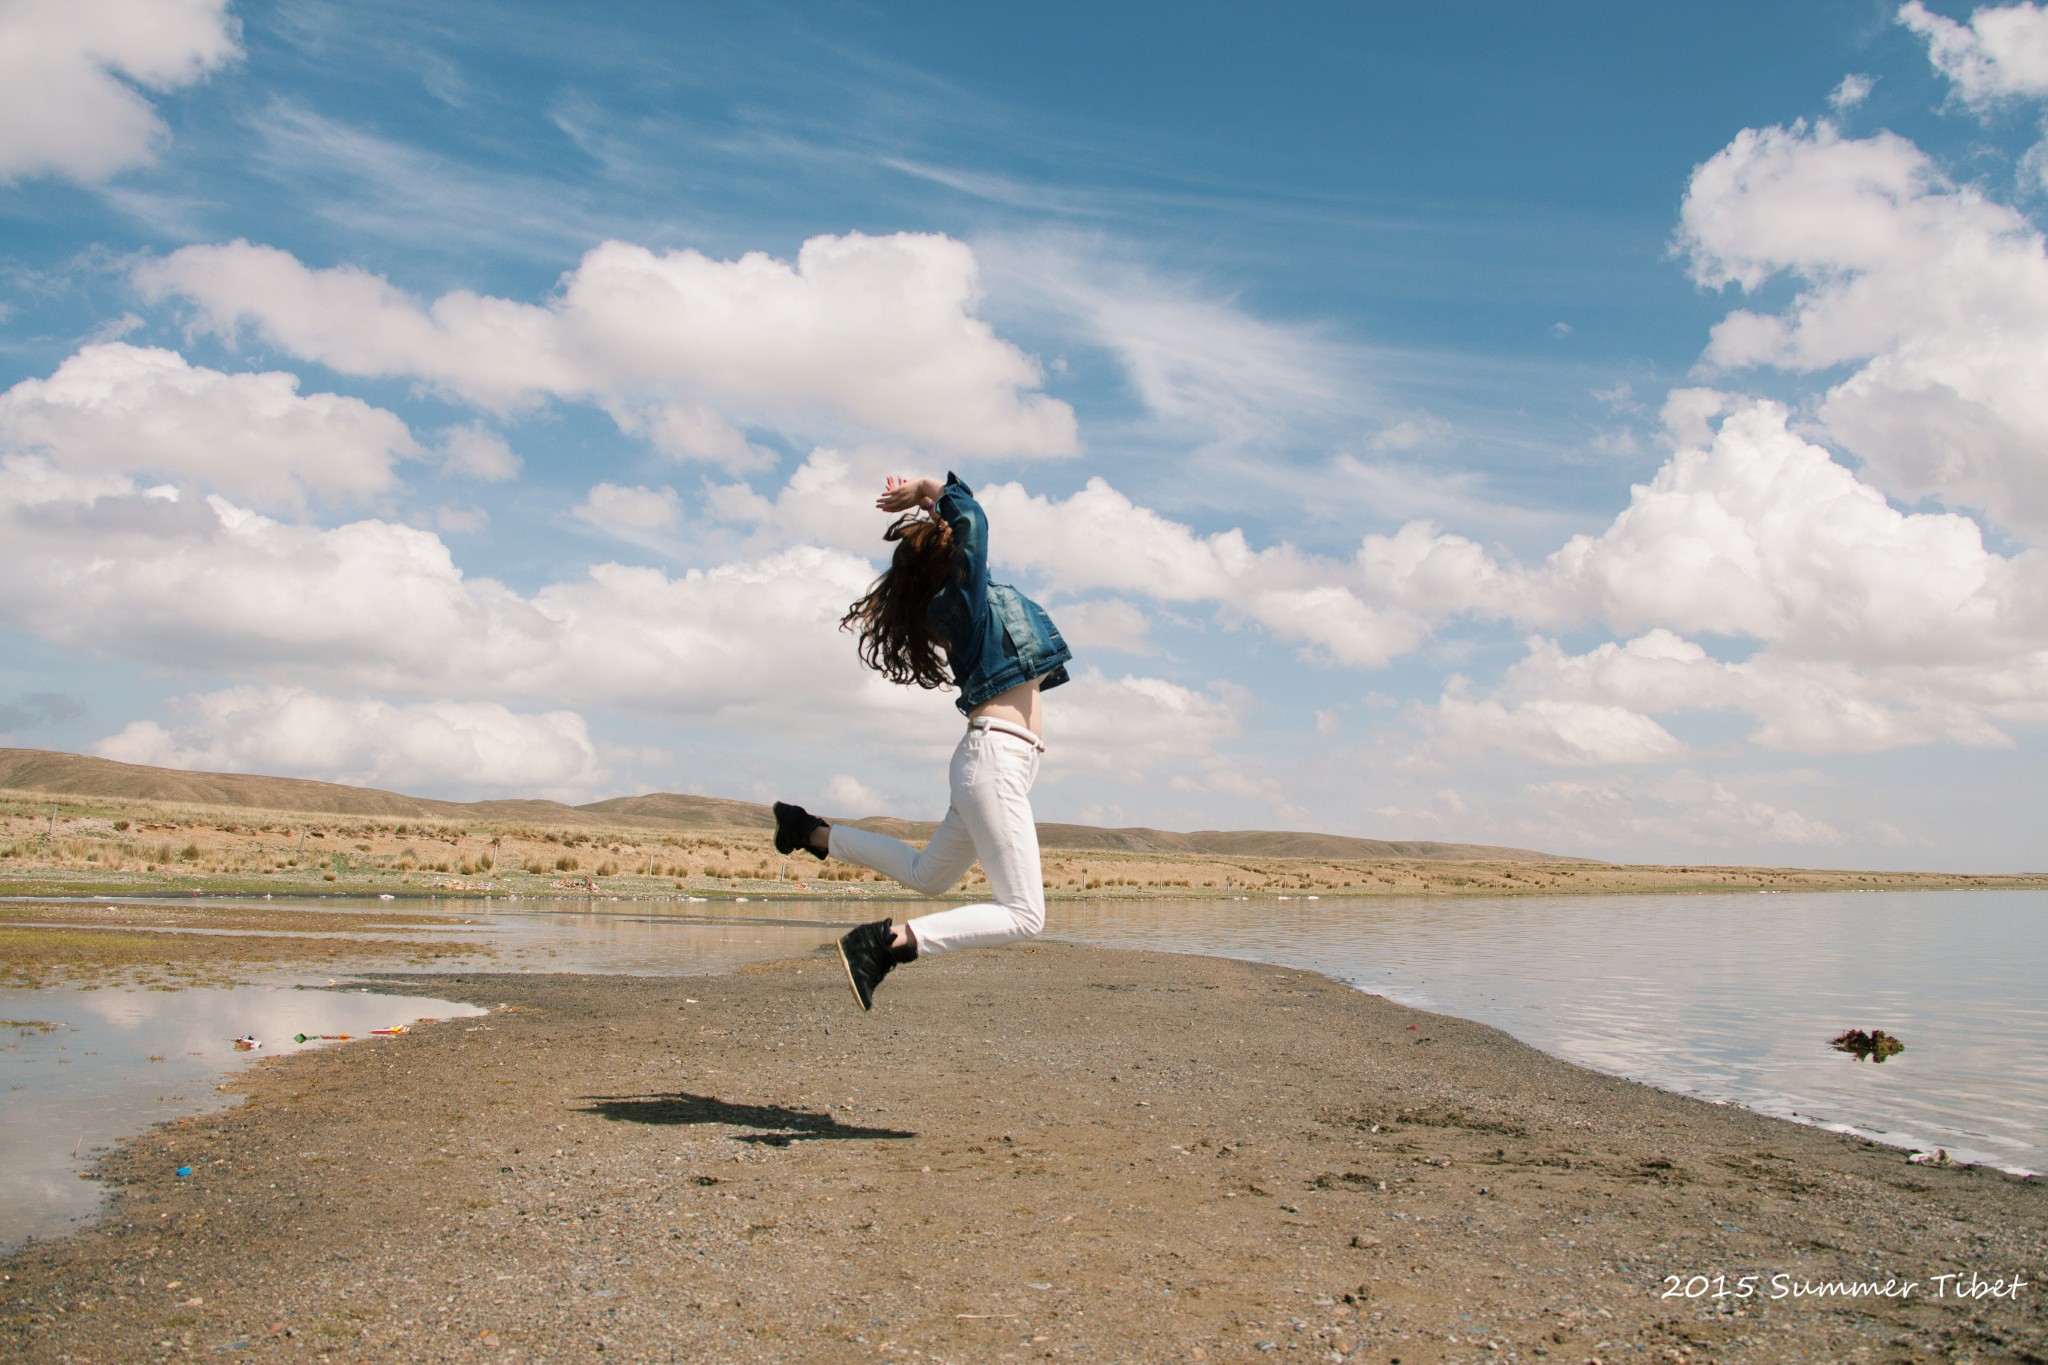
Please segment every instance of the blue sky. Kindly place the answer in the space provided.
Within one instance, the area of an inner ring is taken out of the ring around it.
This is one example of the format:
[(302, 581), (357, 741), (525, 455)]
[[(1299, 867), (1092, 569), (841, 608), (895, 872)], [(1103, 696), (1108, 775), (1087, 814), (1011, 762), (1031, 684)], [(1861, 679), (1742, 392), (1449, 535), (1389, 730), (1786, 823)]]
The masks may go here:
[(2047, 189), (2048, 16), (2033, 6), (1145, 6), (317, 4), (78, 0), (0, 10), (0, 514), (0, 741), (186, 767), (288, 773), (456, 797), (678, 790), (934, 817), (957, 720), (948, 700), (864, 679), (833, 622), (881, 562), (871, 492), (886, 472), (961, 472), (990, 506), (997, 569), (1046, 602), (1079, 649), (1077, 681), (1050, 696), (1042, 818), (1480, 840), (1631, 859), (2004, 869), (2036, 866), (2048, 676), (2047, 262), (2038, 226)]

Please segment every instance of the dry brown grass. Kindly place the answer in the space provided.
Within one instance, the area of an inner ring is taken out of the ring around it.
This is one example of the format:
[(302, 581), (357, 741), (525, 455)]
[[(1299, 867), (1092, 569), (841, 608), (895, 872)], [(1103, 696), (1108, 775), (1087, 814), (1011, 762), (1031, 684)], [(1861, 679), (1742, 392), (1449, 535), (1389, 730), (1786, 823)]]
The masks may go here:
[(565, 879), (604, 878), (643, 893), (693, 884), (774, 881), (784, 866), (762, 834), (676, 833), (508, 822), (469, 822), (417, 817), (333, 816), (153, 802), (16, 793), (0, 795), (0, 883), (60, 879), (160, 891), (173, 884), (230, 878), (249, 888), (274, 887), (279, 890), (423, 892), (464, 889), (460, 883), (491, 883), (492, 889), (537, 892)]
[[(893, 890), (878, 874), (846, 864), (777, 856), (765, 830), (680, 831), (392, 816), (332, 816), (144, 801), (0, 793), (0, 887), (167, 893), (198, 887), (280, 892), (548, 894), (565, 890), (641, 896), (692, 894), (870, 894)], [(1667, 866), (1503, 859), (1257, 857), (1052, 848), (1045, 853), (1046, 886), (1054, 897), (1282, 895), (1518, 895), (2048, 886), (2048, 877), (1693, 865)], [(983, 885), (977, 868), (965, 885)]]

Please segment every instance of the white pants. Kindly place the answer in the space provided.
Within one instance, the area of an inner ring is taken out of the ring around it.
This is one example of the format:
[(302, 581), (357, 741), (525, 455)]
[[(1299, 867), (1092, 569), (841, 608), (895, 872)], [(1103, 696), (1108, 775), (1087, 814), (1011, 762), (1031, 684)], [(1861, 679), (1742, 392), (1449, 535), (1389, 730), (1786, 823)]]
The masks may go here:
[(950, 768), (951, 807), (923, 850), (888, 836), (835, 823), (829, 830), (829, 855), (865, 866), (925, 895), (938, 896), (954, 886), (978, 856), (995, 902), (961, 907), (910, 921), (920, 956), (1034, 938), (1044, 926), (1044, 893), (1038, 842), (1029, 796), (1038, 771), (1041, 745), (1023, 729), (975, 719), (955, 751)]

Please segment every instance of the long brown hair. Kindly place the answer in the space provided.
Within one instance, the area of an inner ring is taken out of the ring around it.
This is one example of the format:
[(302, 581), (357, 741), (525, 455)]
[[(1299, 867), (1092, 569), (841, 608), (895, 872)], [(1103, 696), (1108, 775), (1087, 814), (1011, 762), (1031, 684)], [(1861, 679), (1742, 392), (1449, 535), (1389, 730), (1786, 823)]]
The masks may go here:
[(941, 519), (913, 512), (897, 519), (885, 534), (885, 539), (897, 542), (891, 565), (841, 618), (841, 629), (858, 633), (858, 654), (864, 664), (883, 674), (890, 682), (933, 689), (953, 683), (945, 651), (946, 642), (931, 629), (926, 609), (952, 573), (955, 550), (950, 527)]

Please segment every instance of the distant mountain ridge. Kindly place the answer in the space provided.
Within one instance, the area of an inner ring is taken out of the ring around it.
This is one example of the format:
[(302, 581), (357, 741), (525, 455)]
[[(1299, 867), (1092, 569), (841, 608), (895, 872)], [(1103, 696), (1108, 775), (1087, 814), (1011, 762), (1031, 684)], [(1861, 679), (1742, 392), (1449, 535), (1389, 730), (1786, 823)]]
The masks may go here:
[[(13, 792), (171, 802), (335, 815), (529, 822), (565, 826), (635, 827), (699, 832), (772, 830), (774, 817), (767, 806), (730, 799), (671, 793), (618, 797), (576, 806), (534, 798), (452, 802), (307, 779), (166, 769), (56, 751), (0, 748), (0, 788)], [(1435, 841), (1393, 841), (1289, 831), (1172, 831), (1049, 823), (1038, 825), (1042, 846), (1054, 849), (1233, 856), (1446, 861), (1574, 861), (1564, 857), (1524, 849)], [(845, 823), (913, 839), (927, 838), (934, 824), (868, 816)]]

